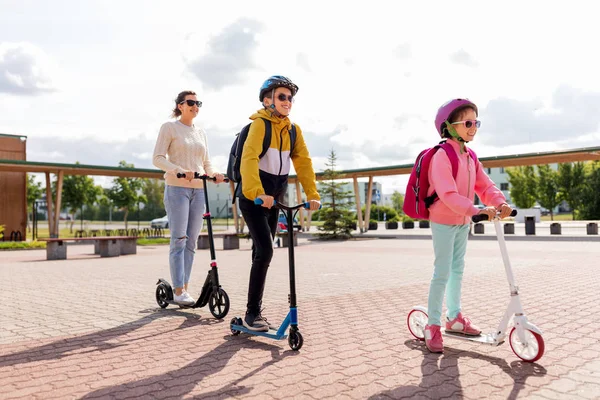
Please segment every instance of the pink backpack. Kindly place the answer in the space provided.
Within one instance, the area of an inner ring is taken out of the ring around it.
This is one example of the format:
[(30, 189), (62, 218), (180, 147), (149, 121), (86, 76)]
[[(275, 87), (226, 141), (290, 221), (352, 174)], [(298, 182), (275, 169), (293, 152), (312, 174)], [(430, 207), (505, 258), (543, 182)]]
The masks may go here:
[[(456, 178), (458, 166), (458, 158), (454, 150), (451, 145), (444, 141), (434, 147), (423, 150), (417, 158), (411, 172), (405, 194), (403, 209), (404, 213), (412, 218), (425, 220), (429, 220), (429, 212), (428, 208), (438, 199), (438, 195), (434, 192), (431, 196), (427, 196), (429, 185), (429, 179), (428, 174), (432, 158), (439, 148), (445, 150), (451, 164), (453, 177)], [(477, 170), (479, 165), (478, 159), (474, 151), (467, 147), (470, 157), (474, 160)]]

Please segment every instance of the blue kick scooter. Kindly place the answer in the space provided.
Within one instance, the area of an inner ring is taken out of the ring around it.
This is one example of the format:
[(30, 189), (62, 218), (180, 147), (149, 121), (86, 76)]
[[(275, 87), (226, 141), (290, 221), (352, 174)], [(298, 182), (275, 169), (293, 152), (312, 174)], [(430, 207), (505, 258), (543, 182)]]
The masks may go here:
[[(238, 317), (234, 317), (231, 321), (230, 326), (231, 331), (234, 336), (238, 335), (242, 332), (253, 335), (262, 336), (277, 340), (281, 340), (287, 337), (290, 348), (295, 351), (299, 351), (303, 344), (303, 338), (298, 328), (297, 306), (296, 299), (295, 276), (294, 239), (293, 229), (288, 229), (288, 245), (289, 267), (290, 293), (288, 297), (290, 308), (289, 312), (279, 328), (270, 328), (270, 332), (262, 332), (250, 330), (243, 326), (242, 318)], [(279, 208), (283, 212), (287, 219), (288, 227), (292, 227), (295, 214), (299, 208), (304, 208), (308, 209), (310, 206), (309, 201), (295, 206), (288, 206), (275, 202), (275, 207)], [(254, 203), (258, 205), (262, 204), (262, 199), (255, 199)], [(289, 326), (289, 334), (285, 333)]]

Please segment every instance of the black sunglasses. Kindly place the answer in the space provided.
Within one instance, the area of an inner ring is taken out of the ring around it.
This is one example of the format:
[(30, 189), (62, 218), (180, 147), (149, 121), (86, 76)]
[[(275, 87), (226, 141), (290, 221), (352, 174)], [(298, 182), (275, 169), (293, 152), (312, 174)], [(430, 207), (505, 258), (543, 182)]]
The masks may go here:
[(290, 95), (288, 96), (283, 93), (280, 93), (277, 97), (279, 101), (283, 101), (281, 102), (288, 100), (289, 102), (293, 102), (294, 97)]
[(179, 104), (183, 104), (185, 102), (188, 106), (193, 107), (191, 106), (197, 105), (199, 108), (202, 107), (202, 102), (200, 101), (191, 100), (187, 99), (179, 103)]

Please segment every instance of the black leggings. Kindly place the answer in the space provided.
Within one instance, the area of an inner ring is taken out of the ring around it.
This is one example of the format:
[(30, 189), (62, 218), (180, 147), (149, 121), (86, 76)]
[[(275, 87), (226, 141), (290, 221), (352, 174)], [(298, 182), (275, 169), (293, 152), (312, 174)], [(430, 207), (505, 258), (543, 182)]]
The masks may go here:
[(273, 241), (277, 229), (279, 209), (273, 207), (269, 209), (256, 205), (251, 201), (244, 198), (238, 198), (239, 206), (253, 241), (252, 250), (252, 264), (249, 283), (247, 310), (256, 313), (260, 311), (267, 271), (273, 256)]

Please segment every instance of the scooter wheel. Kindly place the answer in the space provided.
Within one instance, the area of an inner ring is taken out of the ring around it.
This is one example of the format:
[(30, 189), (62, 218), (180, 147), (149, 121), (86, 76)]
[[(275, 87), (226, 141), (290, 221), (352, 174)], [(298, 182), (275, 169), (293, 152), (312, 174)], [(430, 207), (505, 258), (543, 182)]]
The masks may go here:
[(223, 289), (219, 288), (216, 292), (212, 291), (209, 298), (209, 308), (211, 313), (216, 319), (220, 319), (224, 318), (227, 314), (229, 310), (230, 306), (230, 302), (229, 298), (227, 294)]
[(299, 351), (303, 344), (303, 338), (300, 332), (296, 330), (294, 331), (290, 331), (288, 337), (288, 343), (291, 349), (295, 351)]
[(167, 290), (166, 286), (162, 284), (159, 284), (156, 289), (156, 300), (158, 304), (161, 308), (166, 308), (168, 305), (167, 298), (168, 300)]
[(233, 336), (236, 336), (240, 334), (242, 332), (238, 330), (237, 330), (232, 326), (237, 325), (241, 325), (242, 323), (240, 319), (234, 317), (230, 322), (230, 329)]
[(419, 309), (414, 309), (408, 314), (407, 321), (407, 325), (410, 332), (416, 339), (423, 340), (425, 339), (424, 331), (428, 320), (428, 314)]
[(514, 326), (509, 335), (509, 341), (511, 348), (517, 357), (526, 362), (534, 362), (538, 360), (543, 356), (545, 348), (545, 344), (541, 335), (528, 329), (524, 330), (525, 341), (521, 342), (515, 326)]

